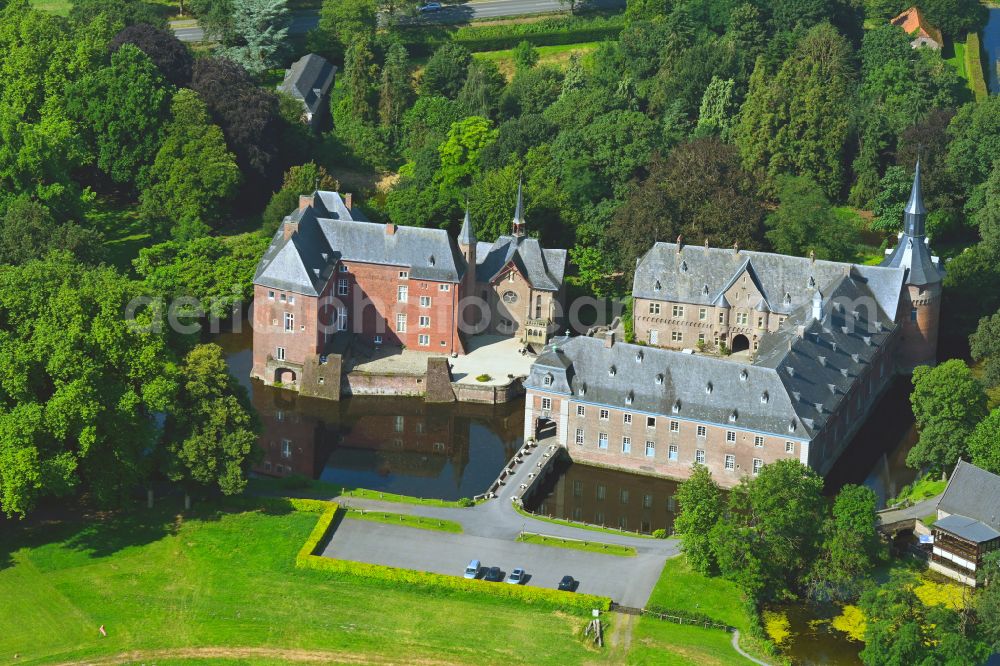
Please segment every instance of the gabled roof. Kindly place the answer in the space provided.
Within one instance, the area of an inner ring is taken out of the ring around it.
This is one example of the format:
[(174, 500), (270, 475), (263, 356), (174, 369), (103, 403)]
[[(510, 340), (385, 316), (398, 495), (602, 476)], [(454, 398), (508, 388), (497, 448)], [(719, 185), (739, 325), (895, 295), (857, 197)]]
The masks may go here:
[[(938, 505), (939, 510), (980, 522), (994, 531), (1000, 531), (1000, 477), (963, 460), (959, 460)], [(940, 520), (935, 525), (940, 525)]]
[(492, 282), (509, 264), (513, 264), (531, 284), (533, 288), (545, 291), (558, 291), (562, 285), (567, 257), (567, 250), (542, 248), (537, 239), (525, 237), (501, 236), (493, 243), (479, 242), (476, 249), (477, 273), (477, 280), (486, 283)]
[(289, 238), (285, 239), (284, 224), (279, 227), (258, 265), (254, 279), (254, 284), (307, 295), (318, 296), (332, 273), (332, 267), (340, 256), (331, 249), (319, 227), (316, 216), (310, 208), (297, 212), (298, 229)]
[(918, 7), (913, 6), (893, 18), (890, 22), (893, 25), (901, 27), (908, 36), (915, 36), (929, 38), (935, 41), (939, 46), (944, 44), (941, 32), (927, 21)]
[(308, 110), (313, 113), (317, 111), (323, 98), (328, 92), (334, 80), (337, 68), (321, 56), (314, 54), (307, 54), (291, 65), (278, 89), (302, 101)]

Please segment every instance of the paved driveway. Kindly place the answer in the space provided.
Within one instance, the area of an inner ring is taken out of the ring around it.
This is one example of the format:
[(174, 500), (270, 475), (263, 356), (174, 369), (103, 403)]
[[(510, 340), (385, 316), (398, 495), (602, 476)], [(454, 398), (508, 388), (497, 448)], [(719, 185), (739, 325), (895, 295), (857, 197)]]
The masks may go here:
[(455, 534), (344, 518), (322, 554), (327, 557), (461, 576), (470, 559), (479, 559), (484, 566), (499, 566), (507, 575), (514, 567), (523, 567), (531, 577), (526, 584), (555, 589), (560, 579), (568, 574), (580, 581), (578, 592), (606, 596), (623, 605), (641, 607), (645, 605), (663, 567), (666, 557), (662, 552), (644, 552), (633, 558), (544, 546), (468, 534)]

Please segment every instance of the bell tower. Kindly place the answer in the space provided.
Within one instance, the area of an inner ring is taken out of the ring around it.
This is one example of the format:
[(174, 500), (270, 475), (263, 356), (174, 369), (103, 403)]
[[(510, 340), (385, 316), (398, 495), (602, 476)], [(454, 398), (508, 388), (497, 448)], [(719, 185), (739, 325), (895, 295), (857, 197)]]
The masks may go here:
[(513, 236), (517, 239), (524, 237), (525, 233), (525, 221), (523, 200), (522, 187), (522, 183), (519, 178), (516, 206), (512, 223), (513, 229)]

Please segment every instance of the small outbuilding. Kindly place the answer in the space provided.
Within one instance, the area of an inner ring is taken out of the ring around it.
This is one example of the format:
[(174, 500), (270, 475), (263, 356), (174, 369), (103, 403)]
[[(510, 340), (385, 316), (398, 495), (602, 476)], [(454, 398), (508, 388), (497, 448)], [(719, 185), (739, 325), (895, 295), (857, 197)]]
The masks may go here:
[(982, 566), (983, 558), (989, 552), (1000, 549), (1000, 477), (969, 463), (960, 460), (953, 473), (937, 507), (937, 519), (932, 526), (933, 546), (929, 568), (968, 585), (975, 586), (977, 581), (977, 571)]
[(277, 89), (300, 101), (303, 106), (302, 120), (312, 128), (317, 128), (329, 107), (329, 92), (334, 84), (337, 67), (321, 56), (314, 54), (308, 54), (296, 61), (286, 72), (283, 81)]
[(944, 43), (941, 31), (930, 24), (918, 7), (912, 6), (891, 20), (891, 24), (901, 27), (907, 35), (911, 37), (911, 44), (912, 48), (925, 47), (940, 50)]

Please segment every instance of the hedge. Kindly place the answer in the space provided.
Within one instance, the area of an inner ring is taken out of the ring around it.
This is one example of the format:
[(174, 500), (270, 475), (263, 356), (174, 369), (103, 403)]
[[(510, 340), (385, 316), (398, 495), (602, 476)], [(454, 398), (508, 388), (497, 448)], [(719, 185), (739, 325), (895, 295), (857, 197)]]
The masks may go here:
[(395, 587), (403, 586), (431, 591), (469, 593), (501, 599), (518, 601), (525, 604), (575, 612), (588, 612), (595, 608), (605, 611), (609, 610), (611, 602), (609, 598), (561, 591), (552, 589), (487, 582), (406, 569), (322, 557), (314, 554), (338, 515), (343, 509), (334, 503), (307, 500), (311, 503), (305, 510), (312, 511), (317, 503), (323, 505), (323, 511), (316, 525), (297, 555), (295, 564), (297, 568), (317, 570)]
[(401, 30), (401, 38), (411, 55), (419, 57), (429, 55), (448, 40), (457, 43), (474, 52), (504, 50), (513, 48), (522, 41), (527, 41), (536, 46), (552, 46), (617, 39), (624, 26), (624, 16), (620, 14), (606, 17), (568, 17), (524, 23), (465, 26), (449, 32), (445, 29), (411, 28)]
[(982, 60), (982, 52), (979, 34), (976, 31), (968, 34), (965, 53), (965, 65), (967, 74), (969, 78), (969, 86), (973, 91), (977, 102), (985, 101), (989, 94), (984, 74), (984, 70)]

